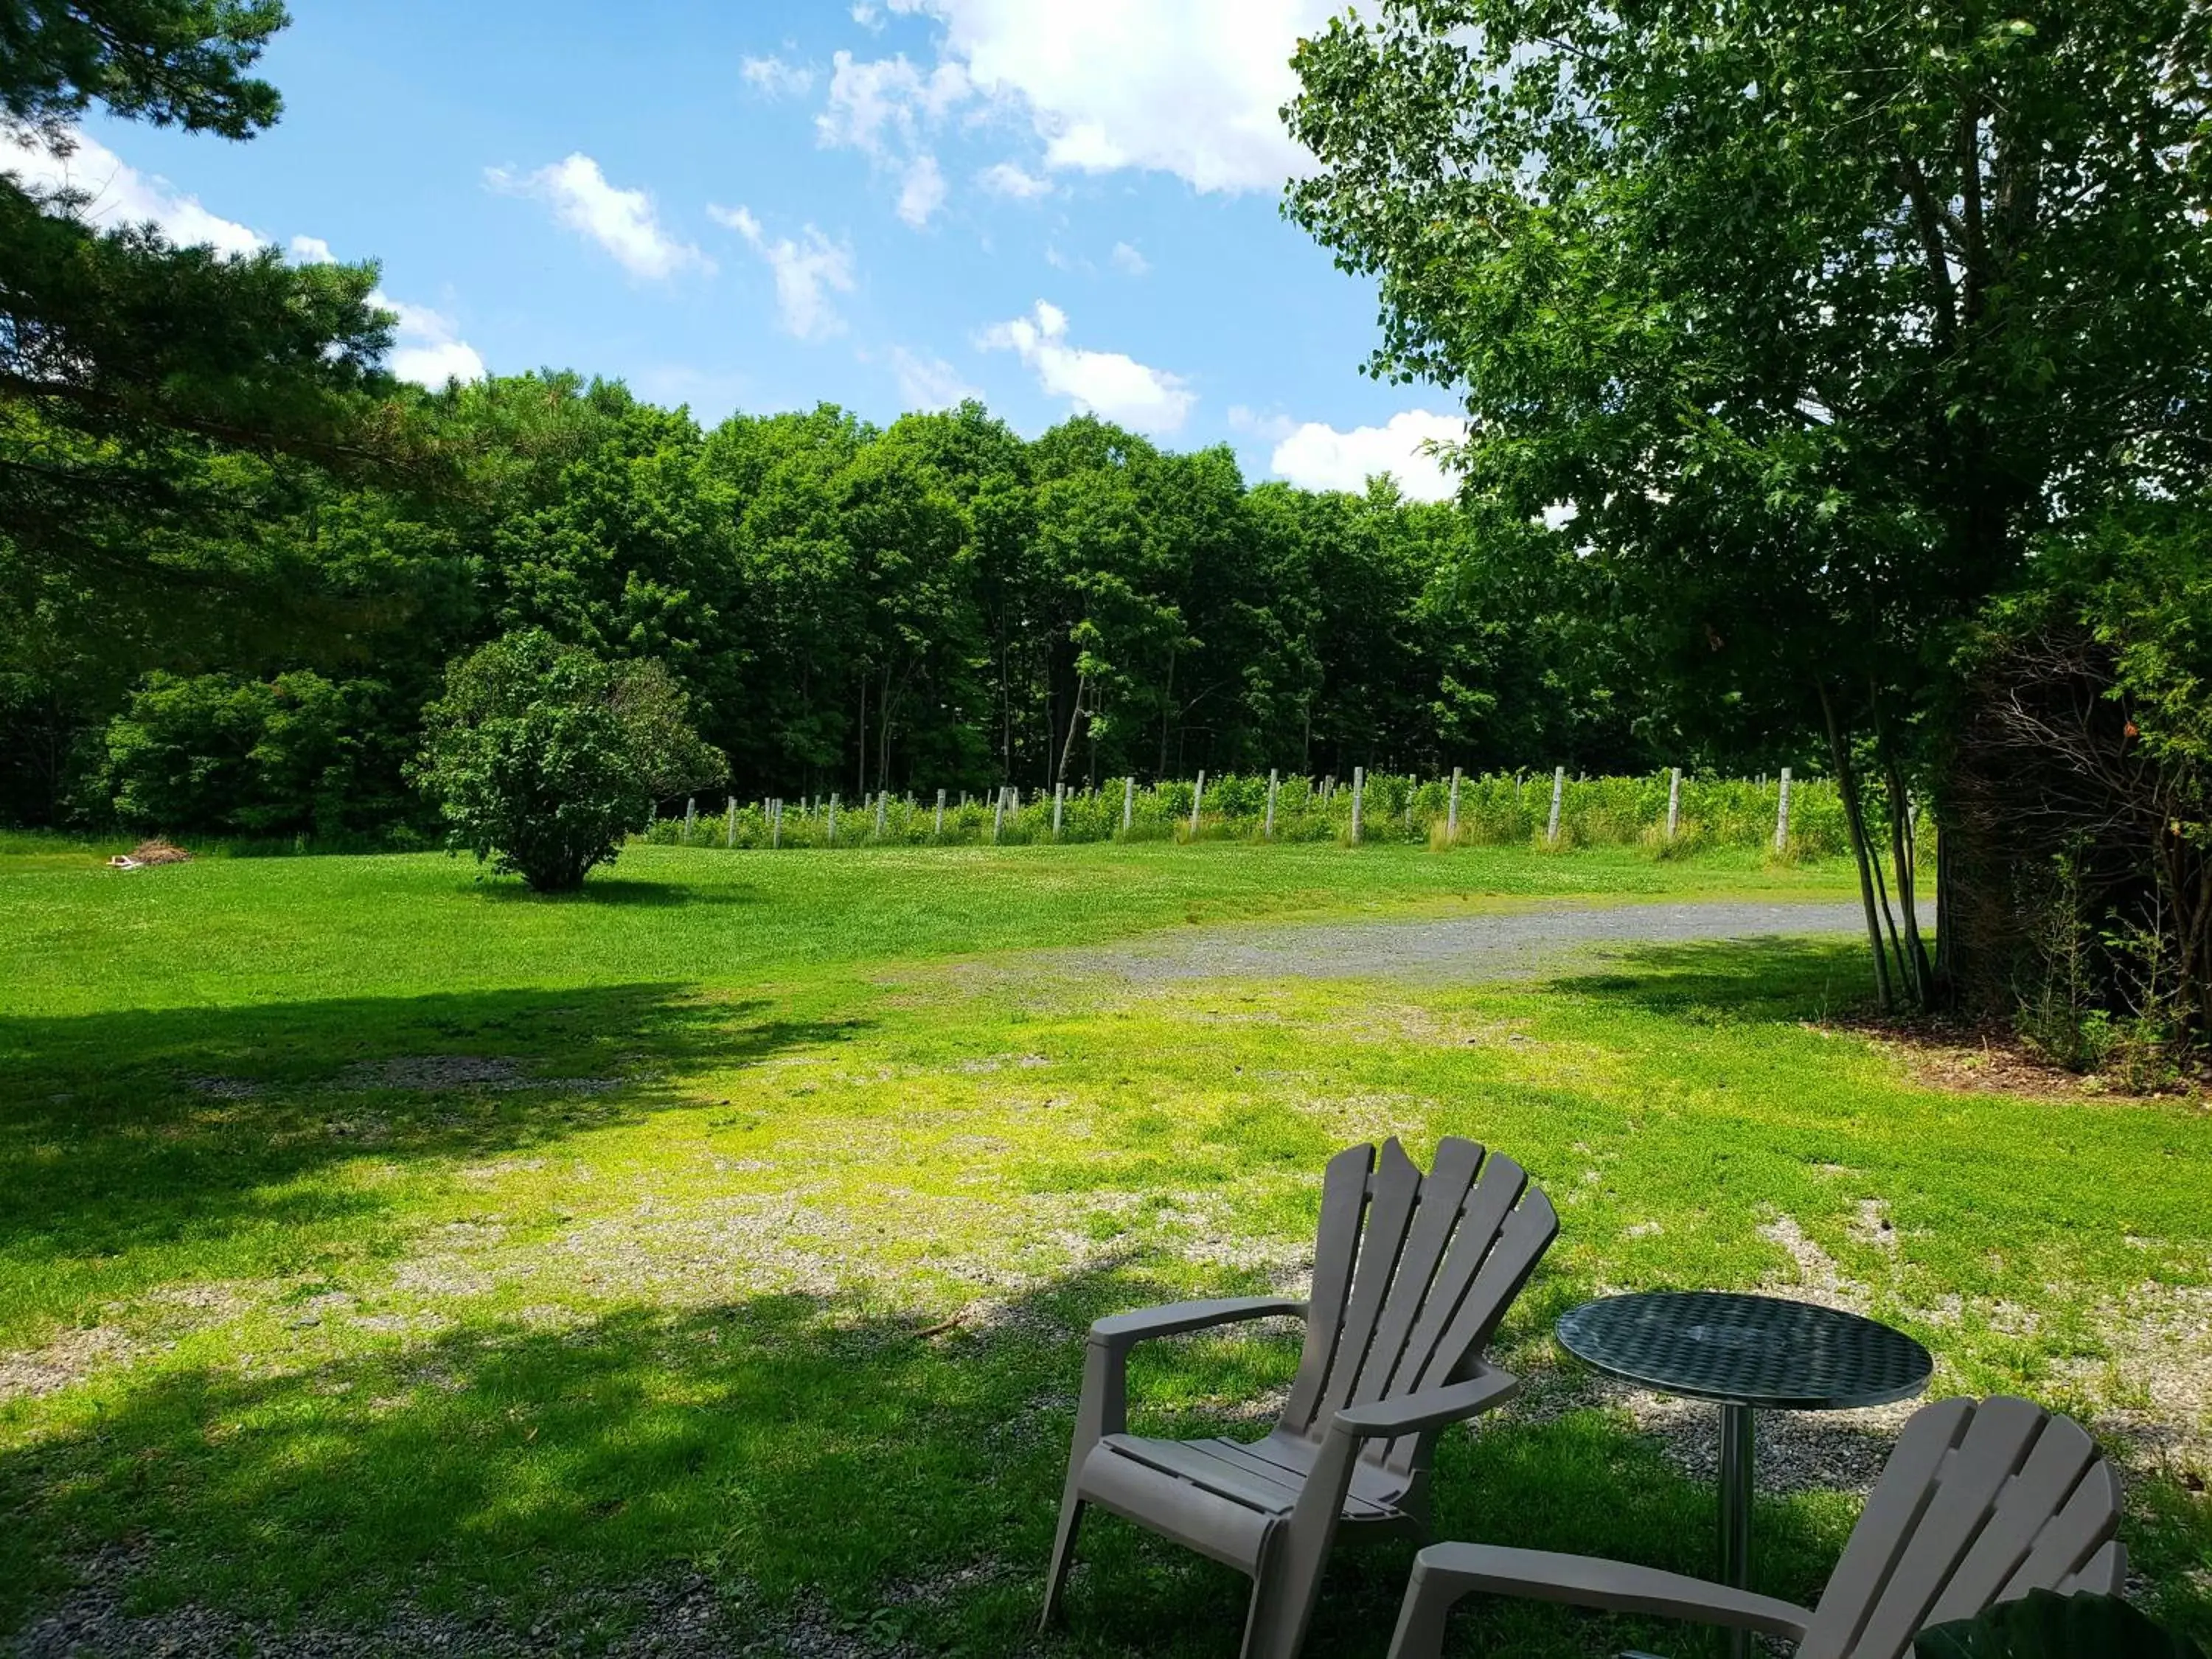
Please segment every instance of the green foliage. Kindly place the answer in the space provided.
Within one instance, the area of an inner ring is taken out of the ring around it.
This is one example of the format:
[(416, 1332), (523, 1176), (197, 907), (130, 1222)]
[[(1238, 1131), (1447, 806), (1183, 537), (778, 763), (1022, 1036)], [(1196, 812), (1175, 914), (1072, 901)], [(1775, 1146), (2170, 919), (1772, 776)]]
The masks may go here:
[[(2189, 496), (2212, 435), (2212, 316), (2201, 300), (2211, 281), (2203, 19), (2188, 0), (2082, 0), (1872, 9), (1817, 0), (1662, 0), (1632, 7), (1514, 0), (1383, 0), (1301, 44), (1290, 126), (1319, 165), (1288, 188), (1287, 211), (1353, 271), (1380, 279), (1384, 333), (1374, 372), (1458, 387), (1474, 422), (1462, 459), (1468, 501), (1520, 525), (1573, 509), (1564, 532), (1588, 558), (1604, 619), (1647, 664), (1643, 689), (1686, 732), (1818, 749), (1856, 801), (1856, 739), (1872, 746), (1864, 775), (1904, 824), (1909, 786), (1941, 799), (1951, 781), (1945, 736), (1929, 718), (1952, 689), (1951, 647), (1985, 601), (2021, 582), (2036, 537), (2125, 504)], [(1972, 897), (1965, 865), (1941, 889), (1945, 915)], [(1898, 963), (1917, 995), (1931, 989), (1916, 945)], [(1885, 849), (1865, 836), (1870, 889)]]
[(2146, 1613), (2117, 1597), (2087, 1594), (2066, 1595), (2039, 1589), (2017, 1600), (1999, 1603), (1970, 1620), (1947, 1622), (1924, 1629), (1914, 1640), (1915, 1659), (2203, 1659), (2203, 1650), (2190, 1638), (2167, 1630)]
[[(270, 567), (297, 557), (289, 523), (328, 475), (428, 483), (448, 470), (425, 444), (407, 398), (381, 370), (392, 319), (370, 304), (374, 265), (294, 265), (273, 248), (239, 256), (173, 245), (150, 224), (94, 228), (82, 192), (34, 186), (11, 171), (0, 173), (0, 622), (45, 609), (65, 623), (75, 650), (129, 653), (127, 672), (108, 677), (93, 726), (114, 712), (118, 690), (155, 667), (264, 672), (264, 664), (222, 659), (204, 635), (182, 650), (161, 649), (212, 611), (276, 618), (313, 605), (319, 586), (273, 580)], [(0, 9), (0, 127), (29, 143), (66, 153), (73, 120), (89, 106), (233, 138), (248, 138), (278, 113), (275, 90), (246, 73), (286, 15), (272, 0), (22, 0)]]
[(594, 866), (615, 860), (626, 830), (646, 821), (655, 799), (713, 777), (725, 763), (687, 725), (685, 696), (659, 664), (647, 660), (611, 665), (580, 647), (562, 645), (540, 629), (505, 635), (453, 664), (441, 696), (425, 710), (427, 748), (416, 775), (450, 825), (450, 842), (544, 892), (574, 891)]
[(310, 671), (298, 671), (263, 683), (217, 673), (186, 678), (156, 672), (107, 729), (106, 785), (122, 823), (150, 831), (265, 836), (309, 831), (326, 838), (389, 817), (395, 805), (398, 765), (389, 725), (380, 718), (389, 689), (374, 681), (331, 682)]
[[(1169, 780), (1127, 790), (1130, 822), (1123, 825), (1124, 781), (1065, 793), (1055, 831), (1053, 792), (1025, 789), (1001, 812), (994, 792), (950, 792), (940, 825), (933, 797), (884, 793), (879, 833), (876, 797), (791, 797), (776, 813), (775, 798), (698, 802), (701, 814), (687, 833), (684, 816), (654, 819), (644, 834), (651, 843), (741, 848), (1217, 841), (1350, 843), (1353, 796), (1350, 783), (1335, 778), (1279, 778), (1272, 835), (1267, 814), (1269, 777), (1257, 773), (1206, 777), (1196, 824), (1191, 819), (1195, 780)], [(1666, 776), (1571, 778), (1563, 787), (1558, 848), (1639, 848), (1662, 860), (1716, 851), (1771, 853), (1779, 803), (1778, 783), (1685, 777), (1676, 837), (1665, 837)], [(1547, 843), (1550, 778), (1491, 774), (1462, 777), (1455, 836), (1448, 780), (1380, 773), (1364, 778), (1361, 844), (1506, 848)], [(1825, 780), (1800, 780), (1792, 786), (1790, 842), (1778, 856), (1788, 861), (1843, 857), (1849, 849), (1837, 790)]]
[(246, 75), (272, 35), (289, 21), (280, 0), (17, 0), (0, 14), (0, 118), (51, 135), (61, 131), (97, 100), (116, 115), (241, 139), (275, 122), (281, 106), (275, 88)]

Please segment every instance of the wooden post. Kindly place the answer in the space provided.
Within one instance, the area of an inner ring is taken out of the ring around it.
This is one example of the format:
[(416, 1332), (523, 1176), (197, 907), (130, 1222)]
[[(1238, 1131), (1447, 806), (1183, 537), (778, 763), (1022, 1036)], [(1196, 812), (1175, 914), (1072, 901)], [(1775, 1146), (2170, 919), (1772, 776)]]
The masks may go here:
[(726, 848), (733, 848), (738, 807), (734, 795), (727, 798), (726, 815)]
[(1134, 781), (1133, 775), (1125, 778), (1125, 785), (1122, 817), (1122, 829), (1126, 836), (1133, 826)]
[(885, 830), (885, 820), (888, 791), (882, 791), (878, 793), (876, 803), (874, 832), (878, 842), (883, 839)]
[(696, 816), (696, 797), (687, 798), (687, 807), (684, 823), (683, 837), (684, 844), (688, 846), (692, 841)]
[(1671, 769), (1665, 835), (1666, 841), (1670, 843), (1675, 839), (1678, 832), (1681, 771), (1680, 767)]
[(996, 844), (1000, 841), (1005, 810), (1006, 787), (1002, 785), (997, 793), (994, 801), (994, 811), (992, 836), (993, 843)]
[(1271, 769), (1262, 838), (1272, 841), (1275, 823), (1279, 783), (1279, 769)]
[(1352, 775), (1350, 830), (1351, 844), (1359, 845), (1362, 836), (1362, 819), (1364, 803), (1364, 768), (1355, 766)]
[(782, 815), (783, 802), (781, 797), (773, 800), (769, 824), (772, 849), (780, 848), (781, 822)]
[(936, 793), (933, 839), (941, 840), (947, 792), (940, 787)]
[(1052, 835), (1054, 841), (1058, 840), (1061, 832), (1064, 803), (1064, 784), (1056, 781), (1054, 788), (1052, 828)]
[(1459, 813), (1459, 801), (1462, 772), (1462, 768), (1455, 767), (1452, 771), (1448, 801), (1447, 845), (1456, 845)]
[(833, 792), (829, 797), (827, 809), (826, 824), (827, 828), (826, 844), (835, 846), (837, 812), (841, 798), (837, 793)]
[(1555, 769), (1547, 837), (1547, 844), (1556, 846), (1559, 837), (1565, 769), (1561, 766)]
[(1774, 848), (1778, 853), (1785, 849), (1789, 834), (1791, 774), (1790, 768), (1783, 767), (1779, 775), (1779, 793), (1777, 823), (1774, 838)]
[(1194, 839), (1199, 828), (1200, 815), (1206, 775), (1204, 769), (1200, 769), (1197, 774), (1189, 823), (1189, 832)]

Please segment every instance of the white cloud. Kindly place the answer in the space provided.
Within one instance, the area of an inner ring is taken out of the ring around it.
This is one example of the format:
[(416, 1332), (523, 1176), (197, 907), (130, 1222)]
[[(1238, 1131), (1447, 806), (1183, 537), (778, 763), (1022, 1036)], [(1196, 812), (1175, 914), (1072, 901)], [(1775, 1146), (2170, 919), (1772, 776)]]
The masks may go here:
[(1124, 0), (1078, 6), (1039, 4), (1037, 0), (890, 0), (893, 10), (928, 15), (942, 23), (944, 61), (985, 97), (1026, 112), (1051, 167), (1099, 172), (1129, 167), (1169, 172), (1202, 191), (1273, 191), (1311, 163), (1285, 131), (1278, 111), (1298, 89), (1289, 63), (1297, 40), (1317, 31), (1344, 0)]
[(1148, 273), (1151, 268), (1149, 262), (1139, 250), (1128, 243), (1117, 241), (1111, 252), (1110, 258), (1115, 267), (1126, 274), (1134, 276), (1141, 276)]
[(1416, 409), (1395, 415), (1385, 425), (1341, 431), (1319, 422), (1306, 422), (1283, 436), (1272, 453), (1271, 465), (1275, 474), (1308, 489), (1360, 491), (1370, 477), (1381, 472), (1394, 475), (1405, 495), (1418, 501), (1437, 501), (1453, 498), (1458, 483), (1423, 447), (1429, 443), (1455, 444), (1465, 440), (1467, 421)]
[(307, 264), (336, 264), (336, 258), (327, 241), (320, 238), (296, 234), (289, 240), (289, 251), (299, 263)]
[(644, 191), (619, 189), (609, 184), (595, 159), (580, 152), (519, 178), (503, 167), (485, 170), (487, 185), (502, 192), (546, 201), (559, 222), (596, 241), (635, 276), (664, 279), (689, 266), (711, 272), (714, 264), (696, 247), (673, 238), (660, 227), (651, 198)]
[(744, 81), (770, 97), (803, 94), (812, 87), (815, 74), (811, 67), (791, 64), (778, 57), (758, 58), (747, 56), (742, 59), (741, 70)]
[(909, 407), (921, 410), (951, 407), (968, 398), (981, 398), (981, 392), (966, 381), (954, 367), (942, 359), (916, 353), (901, 346), (893, 346), (890, 355), (902, 398)]
[[(441, 312), (394, 299), (379, 289), (369, 295), (370, 303), (395, 314), (394, 331), (396, 343), (387, 365), (396, 377), (434, 389), (442, 388), (450, 378), (467, 381), (484, 379), (485, 367), (479, 354), (460, 337), (453, 320)], [(313, 241), (317, 239), (295, 238), (295, 251), (300, 241)]]
[(803, 340), (821, 340), (842, 331), (845, 325), (830, 299), (831, 293), (852, 293), (856, 283), (850, 246), (832, 241), (811, 222), (803, 228), (802, 240), (769, 239), (756, 216), (742, 205), (734, 208), (708, 207), (709, 216), (741, 235), (769, 265), (775, 280), (781, 325), (787, 331)]
[(1142, 432), (1165, 434), (1179, 430), (1197, 400), (1182, 377), (1138, 362), (1125, 355), (1075, 348), (1067, 343), (1067, 316), (1057, 307), (1040, 299), (1031, 315), (994, 325), (978, 337), (977, 344), (985, 349), (1012, 349), (1036, 376), (1040, 386), (1049, 394), (1067, 398), (1076, 408)]
[(860, 62), (848, 51), (836, 52), (827, 105), (816, 121), (820, 141), (826, 146), (855, 148), (879, 168), (895, 169), (902, 178), (896, 214), (907, 224), (921, 228), (946, 199), (946, 185), (937, 161), (926, 146), (926, 136), (940, 125), (946, 113), (971, 96), (965, 73), (957, 64), (943, 63), (926, 74), (902, 54), (888, 58)]
[(1256, 437), (1273, 443), (1286, 438), (1297, 429), (1297, 422), (1279, 413), (1264, 416), (1246, 405), (1233, 404), (1226, 412), (1227, 424), (1232, 431)]
[(854, 148), (879, 161), (890, 159), (895, 151), (915, 149), (924, 130), (939, 122), (947, 112), (968, 98), (971, 91), (965, 72), (957, 63), (942, 63), (926, 75), (902, 54), (885, 59), (859, 61), (848, 51), (836, 52), (827, 106), (816, 123), (823, 143)]
[(205, 245), (229, 255), (252, 254), (266, 245), (265, 239), (246, 226), (210, 212), (194, 195), (182, 191), (161, 177), (140, 173), (97, 141), (80, 134), (72, 134), (73, 146), (68, 155), (58, 154), (34, 138), (0, 125), (0, 170), (16, 174), (27, 186), (35, 191), (74, 190), (88, 198), (77, 211), (86, 222), (106, 229), (153, 222), (172, 242), (183, 246)]
[(854, 22), (872, 31), (881, 31), (884, 21), (880, 9), (870, 0), (858, 0), (850, 7), (850, 14)]
[(916, 228), (922, 228), (946, 198), (946, 185), (934, 156), (926, 153), (915, 156), (906, 170), (896, 211), (902, 221)]
[(1019, 201), (1033, 200), (1050, 193), (1054, 189), (1049, 181), (1033, 175), (1012, 162), (1000, 162), (979, 173), (976, 181), (979, 186), (989, 193)]

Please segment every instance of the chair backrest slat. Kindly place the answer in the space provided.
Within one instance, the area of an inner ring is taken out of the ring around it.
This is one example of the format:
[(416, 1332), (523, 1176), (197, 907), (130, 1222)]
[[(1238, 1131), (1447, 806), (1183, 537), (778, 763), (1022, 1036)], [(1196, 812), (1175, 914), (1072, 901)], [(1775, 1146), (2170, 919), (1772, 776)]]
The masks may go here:
[(1990, 1519), (1940, 1593), (1924, 1623), (1972, 1617), (1996, 1600), (2098, 1458), (2094, 1443), (2078, 1425), (2065, 1419), (2047, 1419), (2025, 1463), (1997, 1498)]
[(1920, 1409), (1908, 1420), (1826, 1587), (1798, 1659), (1846, 1659), (1868, 1615), (1933, 1497), (1939, 1471), (1972, 1417), (1973, 1401), (1952, 1398)]
[(1429, 1304), (1448, 1249), (1460, 1227), (1466, 1202), (1481, 1167), (1484, 1149), (1476, 1143), (1453, 1136), (1440, 1143), (1430, 1173), (1422, 1179), (1415, 1223), (1402, 1249), (1398, 1273), (1381, 1320), (1344, 1401), (1356, 1406), (1389, 1396), (1417, 1320)]
[(2044, 1421), (2045, 1414), (2029, 1401), (2000, 1395), (1977, 1407), (1954, 1457), (1942, 1470), (1936, 1493), (1914, 1530), (1909, 1548), (1870, 1608), (1856, 1650), (1856, 1655), (1902, 1654), (1915, 1633), (1925, 1624), (1936, 1596), (1988, 1520), (2001, 1490), (2021, 1467)]
[(1929, 1624), (1966, 1617), (2033, 1589), (2104, 1581), (2124, 1565), (2124, 1553), (2104, 1553), (2118, 1521), (2118, 1482), (2080, 1426), (2023, 1400), (2000, 1396), (1979, 1403), (1954, 1399), (1924, 1407), (1908, 1422), (1815, 1612), (1800, 1659), (1901, 1659), (1918, 1632)]
[(2064, 1577), (2053, 1588), (2060, 1594), (2069, 1595), (2082, 1593), (2118, 1596), (2124, 1589), (2127, 1577), (2127, 1553), (2124, 1547), (2116, 1538), (2105, 1543), (2080, 1571)]
[[(1393, 1138), (1377, 1153), (1370, 1146), (1352, 1147), (1332, 1159), (1325, 1175), (1306, 1342), (1279, 1431), (1317, 1439), (1338, 1410), (1455, 1380), (1469, 1356), (1485, 1344), (1557, 1231), (1556, 1214), (1516, 1163), (1461, 1137), (1445, 1137), (1425, 1176)], [(1360, 1454), (1370, 1461), (1409, 1469), (1434, 1436), (1368, 1443)]]
[(1510, 1157), (1492, 1152), (1463, 1206), (1463, 1212), (1443, 1261), (1435, 1275), (1385, 1391), (1386, 1398), (1419, 1388), (1455, 1317), (1461, 1311), (1506, 1221), (1528, 1185), (1524, 1170)]
[(1423, 1188), (1421, 1174), (1394, 1136), (1383, 1145), (1372, 1180), (1366, 1227), (1360, 1245), (1358, 1270), (1330, 1371), (1322, 1395), (1322, 1417), (1347, 1403), (1387, 1302), (1401, 1293), (1404, 1278), (1417, 1277), (1425, 1291), (1429, 1272), (1405, 1260), (1403, 1249)]
[(2033, 1548), (1996, 1600), (2014, 1600), (2038, 1588), (2052, 1588), (2082, 1569), (2114, 1535), (2122, 1504), (2118, 1480), (2109, 1465), (2100, 1461), (2085, 1475), (2065, 1504), (2038, 1536)]
[(1282, 1421), (1303, 1432), (1316, 1414), (1334, 1355), (1358, 1255), (1375, 1148), (1364, 1143), (1338, 1152), (1326, 1166), (1305, 1341)]
[(1418, 1389), (1440, 1387), (1465, 1375), (1469, 1360), (1479, 1356), (1559, 1231), (1556, 1212), (1542, 1191), (1530, 1184), (1516, 1210), (1507, 1218), (1474, 1282), (1408, 1387)]

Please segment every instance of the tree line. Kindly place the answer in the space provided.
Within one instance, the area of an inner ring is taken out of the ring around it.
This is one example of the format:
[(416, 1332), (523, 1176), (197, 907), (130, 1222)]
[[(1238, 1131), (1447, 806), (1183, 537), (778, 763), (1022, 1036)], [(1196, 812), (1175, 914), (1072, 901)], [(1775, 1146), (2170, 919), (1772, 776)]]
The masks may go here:
[(728, 758), (727, 786), (738, 795), (1054, 785), (1279, 768), (1304, 775), (1380, 769), (1645, 768), (1659, 750), (1629, 661), (1591, 622), (1586, 571), (1542, 528), (1403, 498), (1383, 479), (1359, 495), (1247, 483), (1226, 447), (1178, 454), (1089, 416), (1025, 441), (975, 403), (875, 427), (839, 409), (731, 418), (711, 428), (607, 382), (553, 373), (485, 380), (416, 400), (416, 445), (442, 459), (435, 489), (210, 449), (192, 488), (228, 498), (220, 522), (191, 528), (125, 574), (49, 567), (30, 595), (13, 591), (0, 738), (12, 813), (26, 822), (125, 822), (183, 832), (361, 834), (422, 819), (404, 774), (447, 663), (490, 638), (531, 628), (611, 659), (657, 659), (685, 692), (699, 734)]

